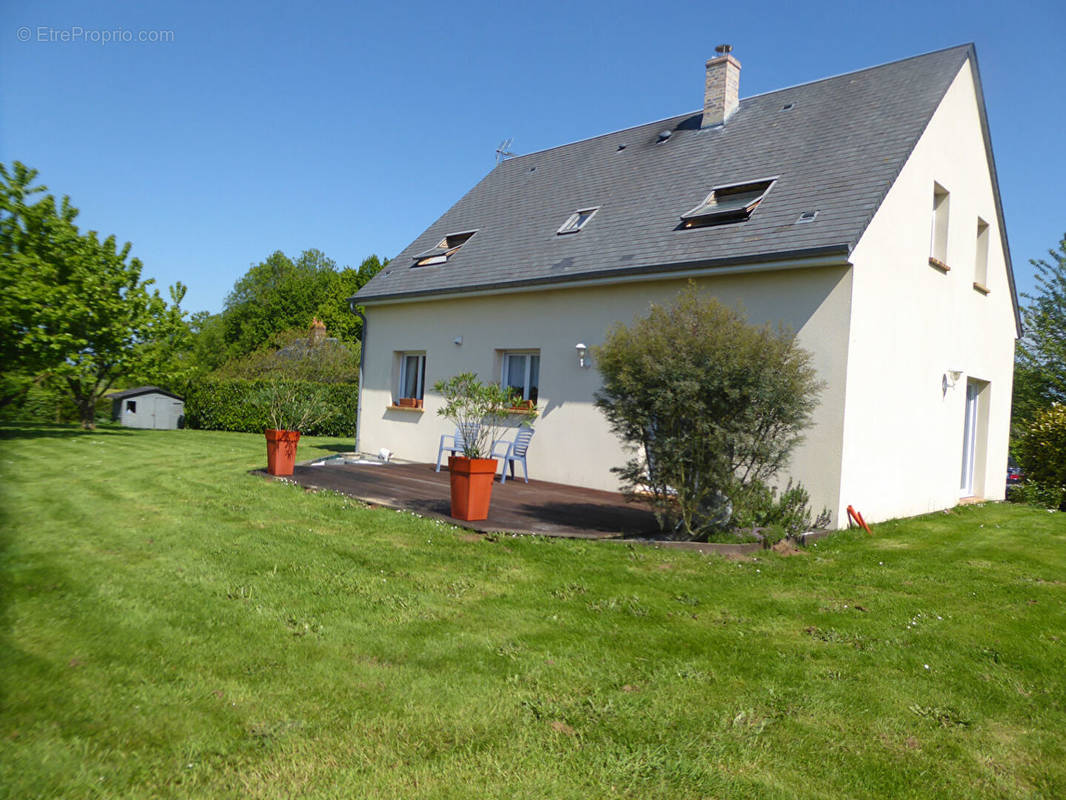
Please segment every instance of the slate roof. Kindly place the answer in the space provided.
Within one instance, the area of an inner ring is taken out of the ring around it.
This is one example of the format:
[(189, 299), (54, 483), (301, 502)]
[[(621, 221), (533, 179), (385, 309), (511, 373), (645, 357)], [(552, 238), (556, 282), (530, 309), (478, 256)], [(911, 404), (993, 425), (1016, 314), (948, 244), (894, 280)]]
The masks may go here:
[[(740, 100), (739, 109), (724, 125), (700, 130), (701, 110), (503, 161), (364, 286), (354, 298), (360, 302), (611, 277), (617, 275), (753, 262), (838, 253), (844, 258), (857, 243), (955, 76), (974, 51), (970, 44)], [(714, 186), (775, 177), (776, 182), (747, 222), (681, 230), (680, 216), (700, 204)], [(413, 267), (414, 256), (435, 247), (446, 234), (477, 229), (477, 234), (440, 266)], [(595, 206), (600, 209), (580, 233), (559, 236), (555, 233), (575, 210)], [(802, 212), (818, 210), (815, 221), (796, 225)], [(658, 141), (663, 130), (673, 131), (667, 140)]]

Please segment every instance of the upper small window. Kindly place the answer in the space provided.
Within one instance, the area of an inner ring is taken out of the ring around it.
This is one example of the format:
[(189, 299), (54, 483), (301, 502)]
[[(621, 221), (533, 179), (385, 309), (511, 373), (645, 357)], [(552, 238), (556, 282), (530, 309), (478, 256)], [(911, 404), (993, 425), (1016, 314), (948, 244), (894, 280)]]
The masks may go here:
[(989, 235), (989, 224), (982, 219), (978, 217), (976, 229), (976, 243), (974, 287), (980, 291), (987, 291), (988, 281)]
[(413, 266), (418, 267), (435, 265), (444, 263), (478, 231), (474, 230), (449, 234), (444, 237), (435, 247), (414, 256), (415, 262)]
[(736, 222), (748, 219), (774, 183), (774, 178), (760, 181), (727, 185), (715, 187), (703, 202), (681, 216), (683, 227), (687, 228)]
[(126, 400), (126, 411), (136, 414), (136, 401), (132, 400)]
[(597, 211), (599, 207), (583, 209), (575, 211), (557, 231), (559, 235), (579, 232), (594, 215)]
[(948, 191), (938, 184), (934, 182), (931, 224), (930, 259), (938, 263), (933, 266), (946, 266), (947, 258), (949, 211), (950, 200)]

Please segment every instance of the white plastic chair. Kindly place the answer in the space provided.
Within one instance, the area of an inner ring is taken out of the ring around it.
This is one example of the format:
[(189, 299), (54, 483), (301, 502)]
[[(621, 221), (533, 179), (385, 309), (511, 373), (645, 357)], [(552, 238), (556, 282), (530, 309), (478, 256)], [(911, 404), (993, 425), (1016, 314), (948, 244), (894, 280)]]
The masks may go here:
[(441, 435), (435, 472), (440, 472), (444, 452), (448, 451), (450, 455), (454, 456), (456, 452), (462, 452), (465, 448), (465, 443), (466, 439), (475, 439), (477, 435), (479, 426), (473, 425), (465, 428), (457, 427), (453, 435)]
[[(535, 431), (530, 427), (524, 426), (519, 428), (514, 441), (496, 440), (493, 444), (490, 457), (495, 458), (502, 458), (502, 467), (501, 484), (506, 482), (508, 466), (511, 472), (512, 480), (514, 477), (514, 461), (520, 461), (522, 465), (526, 483), (528, 483), (528, 471), (526, 456), (530, 442)], [(503, 452), (497, 452), (498, 445), (507, 445)]]

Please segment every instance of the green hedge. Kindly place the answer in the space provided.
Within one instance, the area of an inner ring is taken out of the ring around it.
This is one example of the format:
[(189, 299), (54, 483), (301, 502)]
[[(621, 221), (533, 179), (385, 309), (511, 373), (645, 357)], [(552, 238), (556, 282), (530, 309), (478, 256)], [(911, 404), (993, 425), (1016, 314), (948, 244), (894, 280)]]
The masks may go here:
[[(204, 378), (191, 383), (186, 391), (185, 414), (187, 427), (199, 429), (259, 433), (271, 427), (268, 408), (263, 402), (263, 390), (271, 382), (233, 379), (229, 380)], [(355, 435), (358, 388), (355, 384), (332, 384), (298, 381), (299, 389), (336, 411), (324, 420), (301, 431), (308, 435), (341, 436), (350, 437)]]

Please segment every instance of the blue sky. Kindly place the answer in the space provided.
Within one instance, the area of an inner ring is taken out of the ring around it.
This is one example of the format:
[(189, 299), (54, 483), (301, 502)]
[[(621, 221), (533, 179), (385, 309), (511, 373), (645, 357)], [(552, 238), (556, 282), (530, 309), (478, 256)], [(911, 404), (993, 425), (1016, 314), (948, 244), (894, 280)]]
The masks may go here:
[[(237, 277), (277, 248), (291, 254), (316, 246), (339, 263), (355, 266), (370, 253), (393, 256), (493, 167), (495, 146), (508, 137), (525, 153), (697, 109), (702, 103), (703, 62), (720, 42), (731, 42), (742, 65), (741, 97), (971, 41), (977, 45), (1016, 276), (1021, 291), (1033, 288), (1029, 259), (1042, 257), (1066, 232), (1064, 121), (1066, 3), (1056, 0), (1004, 3), (707, 3), (590, 2), (578, 3), (231, 3), (47, 2), (0, 5), (0, 161), (21, 160), (40, 170), (42, 181), (82, 209), (81, 225), (128, 240), (162, 288), (180, 279), (189, 286), (185, 308), (218, 311)], [(142, 31), (150, 38), (159, 30), (169, 42), (138, 42)]]

